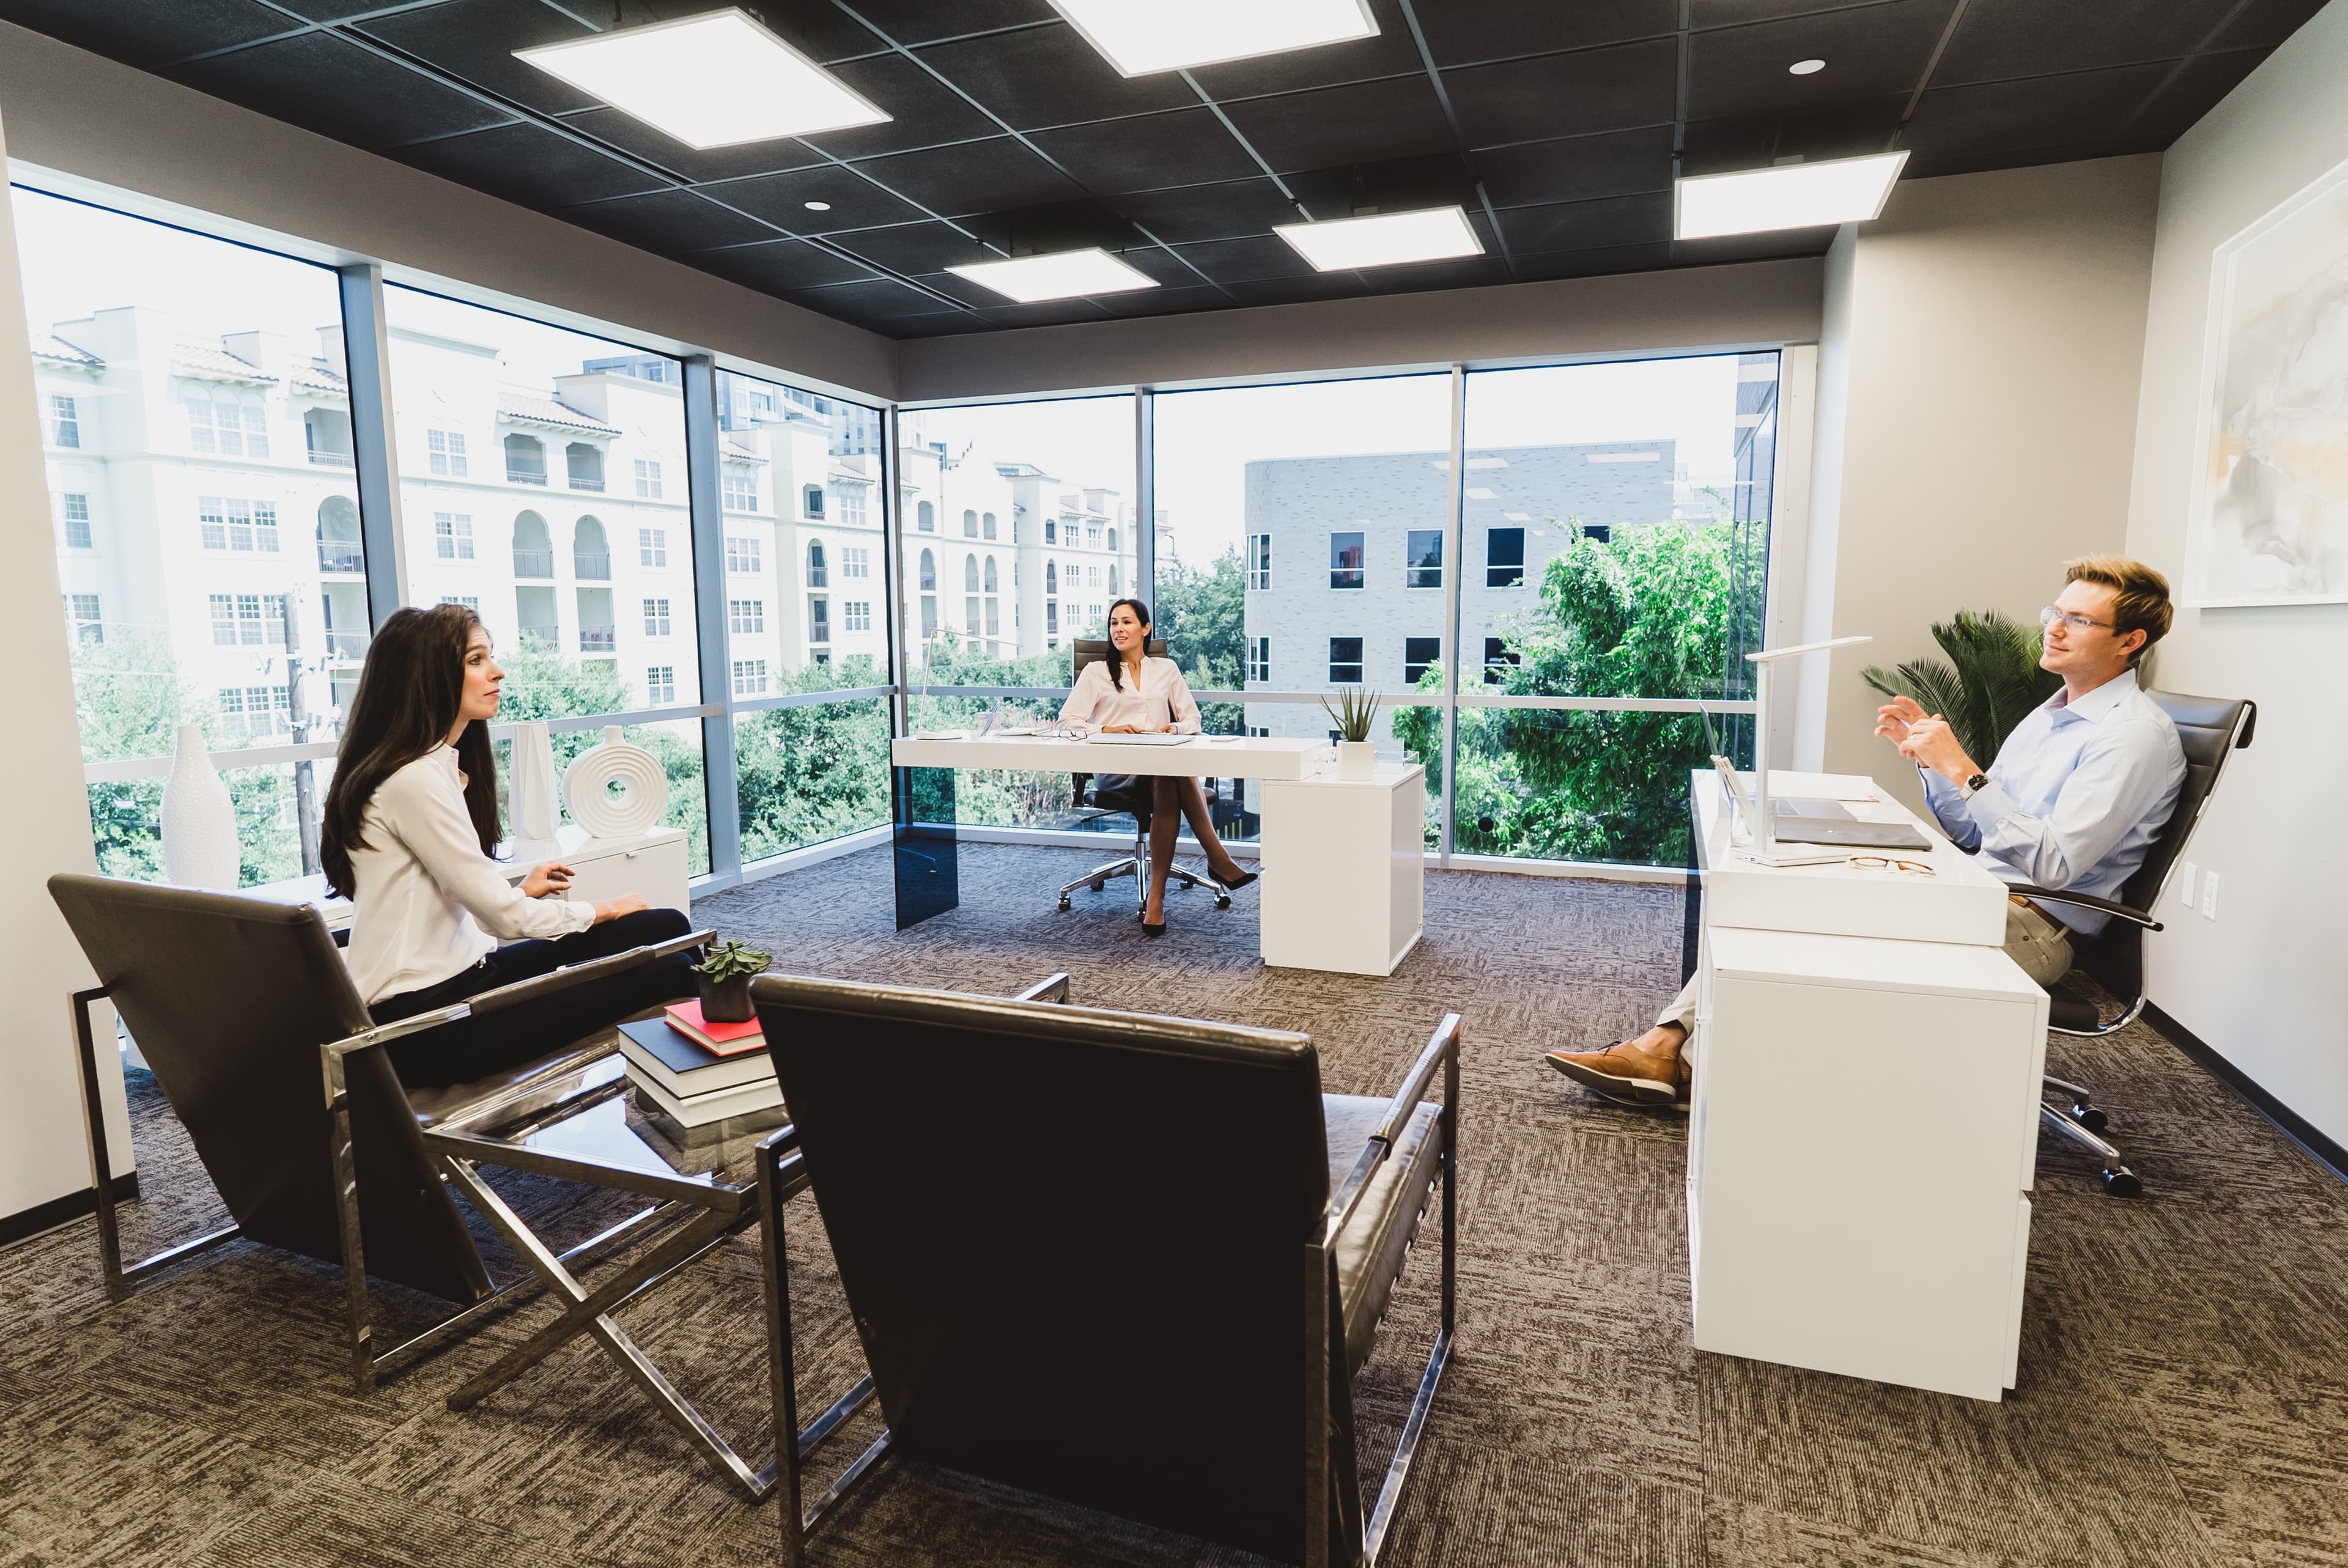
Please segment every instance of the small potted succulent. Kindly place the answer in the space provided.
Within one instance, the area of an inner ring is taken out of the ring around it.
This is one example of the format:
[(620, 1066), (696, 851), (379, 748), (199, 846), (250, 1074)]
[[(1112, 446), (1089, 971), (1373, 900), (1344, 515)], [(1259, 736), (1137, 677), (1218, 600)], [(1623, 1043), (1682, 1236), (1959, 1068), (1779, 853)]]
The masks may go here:
[(704, 1020), (712, 1022), (736, 1022), (752, 1020), (756, 1016), (750, 990), (751, 978), (770, 967), (772, 955), (746, 947), (741, 941), (729, 939), (713, 944), (694, 967)]
[(1337, 691), (1338, 705), (1334, 707), (1324, 696), (1321, 704), (1336, 725), (1340, 738), (1337, 745), (1339, 779), (1349, 782), (1366, 782), (1375, 776), (1375, 745), (1369, 737), (1382, 694), (1356, 687), (1342, 687)]

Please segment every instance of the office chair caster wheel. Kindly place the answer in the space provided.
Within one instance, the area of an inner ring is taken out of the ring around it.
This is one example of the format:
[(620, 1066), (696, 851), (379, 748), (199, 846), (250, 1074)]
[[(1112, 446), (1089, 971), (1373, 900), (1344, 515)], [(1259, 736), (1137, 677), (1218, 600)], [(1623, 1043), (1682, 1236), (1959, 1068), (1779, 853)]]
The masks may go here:
[(2140, 1179), (2126, 1167), (2122, 1166), (2103, 1171), (2103, 1177), (2107, 1195), (2128, 1198), (2142, 1196), (2143, 1190)]
[(1070, 898), (1066, 895), (1062, 895), (1058, 900), (1058, 911), (1063, 912), (1068, 912), (1072, 907)]
[(1089, 889), (1097, 894), (1104, 890), (1105, 883), (1099, 879), (1089, 883)]
[(1231, 907), (1231, 900), (1228, 893), (1219, 893), (1215, 899), (1215, 907), (1220, 910), (1228, 909)]
[(2081, 1103), (2073, 1105), (2070, 1112), (2071, 1118), (2079, 1125), (2090, 1132), (2101, 1133), (2108, 1125), (2108, 1119), (2103, 1110)]

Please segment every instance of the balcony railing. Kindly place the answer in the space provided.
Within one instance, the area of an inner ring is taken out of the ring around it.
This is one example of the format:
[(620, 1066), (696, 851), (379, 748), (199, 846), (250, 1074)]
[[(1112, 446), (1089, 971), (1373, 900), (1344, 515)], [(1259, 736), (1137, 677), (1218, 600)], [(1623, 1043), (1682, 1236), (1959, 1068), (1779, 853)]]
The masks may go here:
[(366, 654), (371, 634), (362, 630), (329, 630), (324, 634), (329, 656), (337, 659), (362, 659)]
[(522, 636), (535, 639), (551, 650), (560, 646), (560, 630), (554, 626), (524, 625), (520, 630)]
[(811, 644), (827, 644), (831, 641), (830, 625), (828, 620), (815, 620), (810, 623), (809, 641)]
[(578, 579), (608, 580), (611, 577), (611, 555), (607, 552), (598, 553), (574, 552), (574, 574)]
[(580, 631), (580, 651), (585, 653), (610, 653), (616, 650), (616, 631), (614, 627), (582, 627)]
[(356, 542), (336, 542), (320, 541), (317, 546), (320, 571), (331, 574), (363, 574), (365, 569), (363, 546)]
[(307, 451), (308, 462), (313, 465), (345, 468), (354, 467), (354, 458), (351, 454), (314, 448)]
[(506, 476), (510, 483), (526, 484), (544, 487), (547, 483), (547, 475), (543, 469), (526, 469), (509, 466), (506, 471)]
[(519, 578), (551, 579), (554, 576), (554, 554), (551, 549), (541, 550), (518, 548), (512, 551), (514, 574)]
[(572, 475), (568, 479), (570, 489), (581, 491), (602, 492), (605, 488), (605, 481), (600, 477), (592, 477)]

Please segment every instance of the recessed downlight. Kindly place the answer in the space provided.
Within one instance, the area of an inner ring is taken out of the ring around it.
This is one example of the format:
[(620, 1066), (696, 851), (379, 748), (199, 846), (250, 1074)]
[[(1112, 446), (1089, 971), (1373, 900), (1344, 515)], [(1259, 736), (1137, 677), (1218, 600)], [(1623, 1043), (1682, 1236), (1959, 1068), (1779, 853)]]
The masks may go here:
[(802, 204), (806, 210), (817, 212), (825, 212), (832, 210), (832, 204), (820, 200), (808, 200)]
[(1809, 58), (1795, 62), (1788, 67), (1789, 73), (1797, 76), (1807, 76), (1822, 71), (1826, 66), (1826, 62), (1819, 58)]

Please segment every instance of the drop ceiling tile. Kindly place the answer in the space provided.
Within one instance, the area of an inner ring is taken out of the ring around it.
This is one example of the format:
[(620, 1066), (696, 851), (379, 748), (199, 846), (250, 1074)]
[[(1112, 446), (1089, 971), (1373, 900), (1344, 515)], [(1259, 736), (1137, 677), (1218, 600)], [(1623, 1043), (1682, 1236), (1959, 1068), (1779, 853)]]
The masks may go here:
[(1130, 317), (1179, 313), (1228, 307), (1233, 301), (1222, 289), (1203, 283), (1182, 287), (1169, 287), (1101, 297), (1097, 302), (1113, 316)]
[(1810, 162), (1886, 151), (1906, 106), (1906, 93), (1873, 99), (1831, 104), (1814, 108), (1694, 122), (1685, 128), (1681, 172), (1692, 176), (1766, 167), (1780, 157), (1798, 156)]
[(2116, 138), (2102, 134), (2093, 139), (1972, 152), (1956, 142), (1937, 152), (1916, 151), (1903, 169), (1903, 180), (2081, 161), (2164, 150), (2168, 138), (2131, 137)]
[(1339, 298), (1359, 298), (1376, 291), (1357, 274), (1348, 272), (1315, 273), (1302, 277), (1260, 279), (1231, 283), (1227, 289), (1240, 305), (1249, 306), (1292, 303)]
[(1289, 244), (1275, 234), (1177, 246), (1179, 255), (1212, 282), (1227, 284), (1272, 278), (1296, 277), (1313, 273), (1316, 269)]
[(689, 182), (711, 181), (820, 165), (830, 160), (795, 138), (781, 138), (705, 150), (694, 149), (617, 108), (602, 107), (560, 118), (565, 126), (661, 168)]
[(854, 261), (796, 240), (779, 240), (693, 253), (684, 258), (693, 265), (738, 283), (774, 294), (855, 281), (871, 281), (874, 272)]
[(1083, 195), (1082, 190), (1035, 154), (1008, 137), (863, 160), (857, 166), (893, 190), (942, 216), (993, 212), (1075, 200)]
[(725, 209), (689, 190), (663, 190), (559, 209), (551, 215), (666, 256), (775, 238), (769, 226)]
[(124, 0), (100, 6), (80, 0), (8, 0), (0, 18), (125, 63), (149, 69), (207, 50), (224, 48), (293, 31), (303, 24), (251, 0)]
[[(828, 165), (717, 183), (702, 188), (711, 196), (798, 234), (829, 233), (922, 220), (929, 215), (850, 166)], [(811, 200), (829, 203), (829, 211), (809, 211), (805, 204)]]
[(354, 23), (354, 30), (406, 52), (469, 83), (540, 113), (559, 114), (597, 107), (602, 100), (513, 56), (515, 50), (592, 36), (594, 30), (538, 0), (448, 0), (427, 9), (402, 13)]
[(1091, 300), (1076, 299), (1027, 303), (1004, 303), (983, 309), (978, 313), (992, 325), (1008, 329), (1111, 320), (1110, 313)]
[(1529, 282), (1652, 271), (1671, 265), (1673, 247), (1669, 242), (1606, 247), (1578, 251), (1536, 253), (1517, 257), (1519, 276)]
[(1691, 0), (1691, 26), (1699, 29), (1776, 20), (1838, 10), (1863, 9), (1879, 0)]
[(1677, 46), (1673, 40), (1653, 40), (1570, 54), (1446, 72), (1444, 80), (1471, 149), (1662, 124), (1673, 119), (1677, 93)]
[(1454, 2), (1420, 5), (1418, 15), (1437, 65), (1446, 67), (1582, 48), (1674, 33), (1678, 26), (1679, 0), (1581, 0), (1565, 5), (1557, 0), (1492, 0), (1475, 5)]
[(871, 279), (788, 292), (784, 298), (825, 313), (861, 320), (880, 320), (937, 313), (945, 302), (904, 282), (888, 279)]
[(968, 312), (952, 311), (912, 317), (892, 318), (874, 327), (885, 336), (899, 341), (953, 335), (963, 335), (977, 332), (991, 332), (996, 330)]
[(1590, 199), (1669, 189), (1672, 181), (1673, 131), (1667, 125), (1628, 131), (1564, 138), (1480, 151), (1473, 155), (1474, 166), (1496, 208)]
[(1425, 67), (1396, 0), (1372, 0), (1371, 11), (1380, 31), (1372, 37), (1292, 50), (1194, 68), (1191, 75), (1210, 97), (1220, 101), (1302, 90), (1311, 87), (1420, 73)]
[(1168, 244), (1263, 235), (1275, 224), (1300, 220), (1301, 213), (1272, 179), (1259, 179), (1117, 196), (1109, 205)]
[(1660, 192), (1503, 210), (1498, 216), (1512, 252), (1539, 253), (1670, 241), (1673, 230), (1673, 197), (1668, 190)]
[[(1694, 119), (1813, 109), (1851, 98), (1913, 93), (1958, 0), (1890, 0), (1890, 4), (1694, 34), (1690, 42), (1688, 114)], [(1823, 59), (1827, 67), (1809, 76), (1793, 76), (1787, 67), (1809, 57)]]
[(2210, 45), (2213, 48), (2230, 50), (2239, 47), (2271, 46), (2281, 44), (2322, 9), (2328, 0), (2250, 0), (2248, 5), (2229, 24), (2222, 34)]
[(1223, 107), (1235, 126), (1277, 172), (1290, 173), (1445, 151), (1456, 145), (1430, 82), (1423, 77), (1332, 87), (1237, 102)]
[(513, 116), (330, 34), (313, 33), (170, 68), (160, 73), (186, 86), (373, 151), (427, 137), (449, 135), (510, 121)]
[(1174, 71), (1125, 78), (1071, 26), (1058, 25), (999, 33), (921, 49), (920, 58), (1015, 130), (1058, 126), (1194, 105), (1199, 100)]
[(2152, 64), (2023, 80), (1931, 89), (1924, 94), (1901, 141), (1921, 154), (1980, 153), (2088, 143), (2109, 137), (2143, 104), (2171, 69), (2167, 64)]
[(853, 0), (854, 9), (876, 29), (896, 43), (911, 46), (1025, 24), (1060, 22), (1059, 15), (1046, 0), (949, 0), (945, 5), (934, 0)]
[(1487, 286), (1509, 283), (1515, 278), (1508, 261), (1497, 254), (1365, 269), (1360, 273), (1375, 292), (1399, 292)]
[(987, 116), (911, 59), (897, 54), (846, 62), (832, 67), (834, 76), (894, 118), (889, 122), (825, 132), (806, 138), (809, 144), (836, 158), (850, 159), (997, 135), (1001, 128)]
[(383, 0), (275, 0), (276, 4), (307, 20), (325, 22), (338, 20), (384, 9)]
[[(758, 20), (779, 38), (814, 60), (828, 64), (886, 51), (888, 43), (829, 0), (760, 0), (753, 9)], [(688, 15), (714, 7), (696, 5), (689, 7), (670, 6), (665, 9)], [(853, 9), (869, 15), (870, 7), (859, 3)]]
[(1972, 0), (1933, 75), (1934, 86), (1949, 86), (2181, 57), (2194, 50), (2237, 5), (2237, 0), (2101, 0), (2091, 5), (2066, 7), (2060, 26), (2049, 26), (2046, 0)]
[(2164, 149), (2197, 121), (2273, 52), (2263, 46), (2195, 56), (2184, 63), (2177, 74), (2133, 122), (2113, 128), (2115, 133), (2132, 138), (2149, 138), (2157, 149)]
[(1094, 194), (1109, 194), (1236, 179), (1259, 173), (1259, 169), (1238, 140), (1210, 110), (1202, 107), (1032, 133), (1029, 140)]
[(971, 264), (1002, 259), (1001, 254), (942, 221), (924, 221), (826, 236), (829, 243), (863, 258), (883, 270), (908, 275), (931, 273), (950, 266)]
[(515, 124), (396, 149), (391, 155), (410, 165), (503, 198), (544, 210), (606, 198), (639, 193), (662, 187), (658, 179), (532, 124)]
[(1824, 255), (1838, 231), (1838, 226), (1673, 241), (1672, 247), (1673, 265), (1703, 265)]
[(942, 271), (933, 272), (916, 272), (910, 274), (910, 281), (934, 292), (974, 309), (999, 305), (1005, 302), (1006, 296), (954, 273)]

